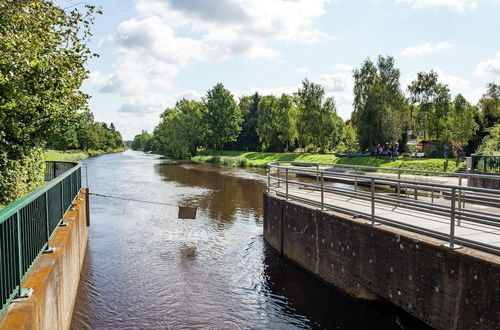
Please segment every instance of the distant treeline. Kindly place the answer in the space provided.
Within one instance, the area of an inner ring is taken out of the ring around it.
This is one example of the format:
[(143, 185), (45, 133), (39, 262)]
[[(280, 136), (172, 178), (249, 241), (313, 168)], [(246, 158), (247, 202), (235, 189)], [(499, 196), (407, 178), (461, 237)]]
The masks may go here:
[(493, 83), (488, 84), (486, 92), (475, 106), (469, 103), (461, 93), (453, 98), (447, 85), (439, 82), (438, 74), (434, 71), (418, 73), (417, 78), (407, 86), (406, 96), (400, 86), (400, 71), (395, 67), (393, 58), (380, 56), (375, 64), (368, 58), (353, 72), (354, 82), (354, 99), (352, 117), (344, 123), (337, 114), (334, 97), (326, 97), (325, 89), (320, 85), (304, 80), (301, 87), (292, 95), (283, 94), (279, 96), (254, 94), (240, 97), (238, 104), (231, 93), (220, 83), (213, 87), (200, 101), (183, 99), (177, 102), (174, 108), (168, 108), (162, 113), (160, 122), (151, 134), (145, 131), (135, 137), (131, 145), (133, 149), (159, 152), (182, 158), (193, 156), (200, 147), (217, 149), (259, 151), (301, 151), (320, 152), (331, 151), (344, 152), (366, 151), (379, 144), (398, 144), (400, 152), (404, 152), (409, 138), (441, 141), (441, 145), (462, 145), (468, 153), (479, 151), (490, 153), (500, 153), (500, 85)]
[(86, 111), (73, 118), (71, 125), (51, 136), (47, 143), (46, 147), (50, 149), (55, 149), (64, 151), (70, 149), (80, 149), (84, 151), (99, 150), (106, 152), (115, 149), (120, 148), (124, 146), (124, 142), (119, 131), (117, 131), (113, 123), (108, 126), (105, 122), (95, 122), (91, 112)]

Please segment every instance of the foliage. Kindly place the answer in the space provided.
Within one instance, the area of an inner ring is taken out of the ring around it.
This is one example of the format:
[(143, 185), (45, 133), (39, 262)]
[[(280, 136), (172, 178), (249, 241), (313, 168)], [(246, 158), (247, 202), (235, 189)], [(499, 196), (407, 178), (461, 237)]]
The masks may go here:
[(85, 6), (86, 10), (82, 13), (79, 9), (75, 8), (68, 12), (47, 0), (5, 0), (0, 3), (0, 150), (6, 153), (8, 159), (17, 160), (30, 159), (33, 149), (42, 147), (50, 135), (60, 133), (61, 129), (77, 115), (77, 111), (86, 107), (88, 96), (78, 89), (89, 74), (84, 65), (93, 55), (87, 47), (87, 43), (91, 35), (90, 30), (96, 10), (94, 6)]
[(482, 153), (488, 155), (500, 155), (500, 124), (498, 124), (489, 129), (489, 131), (490, 135), (487, 136), (483, 141), (483, 142), (477, 151), (478, 153)]
[(242, 119), (241, 112), (229, 90), (225, 89), (221, 83), (217, 83), (211, 90), (209, 90), (203, 100), (206, 108), (203, 119), (206, 129), (205, 133), (206, 141), (208, 145), (221, 150), (226, 143), (236, 141), (237, 138), (241, 130)]
[(258, 105), (258, 113), (257, 132), (259, 140), (262, 144), (262, 149), (268, 150), (279, 151), (288, 150), (290, 145), (294, 142), (296, 135), (295, 125), (296, 123), (296, 113), (294, 110), (292, 99), (289, 95), (283, 94), (279, 99), (272, 95), (262, 97)]
[(327, 98), (325, 101), (325, 92), (323, 86), (310, 82), (306, 78), (302, 83), (302, 87), (295, 93), (298, 109), (297, 128), (298, 138), (301, 143), (306, 146), (310, 144), (320, 149), (320, 152), (324, 152), (328, 149), (338, 144), (340, 139), (342, 127), (342, 121), (336, 113), (335, 103), (333, 98)]
[(33, 149), (31, 153), (24, 155), (18, 159), (9, 159), (6, 152), (0, 152), (0, 204), (7, 204), (12, 202), (38, 187), (44, 183), (44, 175), (45, 165), (41, 149), (37, 148), (38, 149)]
[(411, 83), (408, 89), (412, 97), (410, 97), (412, 104), (417, 106), (412, 114), (411, 124), (415, 132), (424, 131), (424, 139), (433, 139), (440, 140), (445, 132), (446, 128), (446, 120), (449, 114), (451, 98), (449, 88), (445, 85), (438, 82), (438, 74), (433, 70), (428, 73), (422, 72), (417, 73), (417, 79)]
[(487, 129), (496, 125), (500, 123), (500, 85), (492, 82), (488, 84), (486, 93), (482, 97), (479, 101), (479, 105), (484, 123), (485, 128)]
[(166, 109), (161, 116), (161, 123), (155, 128), (150, 147), (146, 143), (145, 150), (157, 150), (161, 152), (166, 153), (178, 158), (184, 158), (195, 155), (198, 147), (202, 145), (204, 141), (205, 131), (205, 127), (203, 120), (206, 111), (203, 103), (198, 101), (190, 101), (183, 99), (178, 101), (173, 109)]
[(143, 130), (141, 133), (135, 136), (130, 146), (133, 150), (137, 150), (141, 151), (148, 150), (148, 146), (150, 146), (151, 145), (152, 135), (147, 132), (147, 131)]
[(253, 95), (240, 97), (239, 106), (243, 118), (242, 129), (236, 141), (228, 145), (228, 148), (234, 150), (240, 150), (255, 151), (260, 149), (259, 135), (257, 135), (258, 107), (261, 97), (258, 93), (254, 93)]
[(390, 57), (383, 58), (381, 55), (378, 59), (377, 66), (368, 59), (364, 61), (360, 69), (354, 70), (354, 78), (355, 82), (354, 91), (354, 110), (352, 116), (352, 120), (357, 133), (360, 150), (366, 150), (378, 144), (392, 143), (397, 141), (401, 136), (407, 107), (402, 93), (400, 89), (399, 79), (400, 75), (399, 69), (394, 67), (394, 59)]
[(464, 146), (472, 139), (478, 128), (478, 124), (474, 120), (476, 109), (459, 93), (455, 98), (450, 110), (447, 120), (447, 126), (443, 135), (447, 141), (453, 141), (454, 143), (458, 143)]

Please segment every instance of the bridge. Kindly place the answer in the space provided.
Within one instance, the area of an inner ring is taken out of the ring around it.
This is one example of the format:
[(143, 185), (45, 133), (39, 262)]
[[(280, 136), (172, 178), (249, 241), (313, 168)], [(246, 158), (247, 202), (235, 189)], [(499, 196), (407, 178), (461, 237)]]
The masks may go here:
[[(268, 164), (267, 190), (264, 197), (264, 238), (274, 248), (299, 265), (354, 297), (365, 299), (382, 299), (390, 301), (437, 329), (494, 329), (500, 321), (495, 308), (500, 302), (500, 190), (465, 186), (468, 179), (482, 175), (467, 173), (450, 173), (329, 164), (276, 162)], [(488, 176), (492, 179), (500, 179), (500, 176)]]

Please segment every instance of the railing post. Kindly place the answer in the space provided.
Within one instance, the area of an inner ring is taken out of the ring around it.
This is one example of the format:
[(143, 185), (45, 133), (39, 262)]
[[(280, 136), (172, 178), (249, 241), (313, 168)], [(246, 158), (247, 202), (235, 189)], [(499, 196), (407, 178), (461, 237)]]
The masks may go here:
[(277, 188), (280, 188), (280, 167), (279, 167), (280, 165), (278, 164), (277, 172), (277, 176), (278, 180)]
[(414, 199), (417, 200), (418, 200), (418, 189), (416, 185), (414, 187)]
[(19, 275), (19, 283), (18, 298), (22, 298), (29, 297), (31, 294), (33, 290), (30, 288), (22, 288), (23, 272), (23, 266), (24, 262), (23, 253), (23, 247), (22, 234), (21, 229), (22, 231), (21, 220), (20, 211), (16, 212), (17, 227), (17, 231), (18, 253), (18, 259), (19, 263), (18, 267)]
[(318, 184), (319, 178), (319, 165), (317, 162), (316, 167), (316, 184)]
[(288, 178), (288, 169), (287, 167), (285, 175), (286, 191), (286, 200), (288, 200), (289, 185)]
[(450, 233), (449, 244), (445, 244), (445, 246), (449, 247), (451, 249), (458, 249), (462, 247), (460, 246), (455, 244), (455, 212), (456, 192), (456, 188), (452, 188), (451, 193), (451, 204), (450, 225)]
[[(357, 176), (355, 178), (355, 191), (357, 191)], [(355, 167), (355, 175), (357, 175), (357, 172), (358, 172), (357, 167)]]
[(267, 192), (271, 191), (270, 190), (270, 172), (271, 168), (268, 167), (267, 172)]
[[(400, 182), (398, 181), (397, 188), (397, 196), (399, 200), (400, 197)], [(402, 171), (398, 170), (398, 179), (399, 181), (401, 178), (401, 172)]]
[(324, 180), (323, 173), (321, 173), (321, 210), (324, 210)]
[(371, 224), (374, 225), (375, 223), (375, 191), (374, 178), (371, 178)]

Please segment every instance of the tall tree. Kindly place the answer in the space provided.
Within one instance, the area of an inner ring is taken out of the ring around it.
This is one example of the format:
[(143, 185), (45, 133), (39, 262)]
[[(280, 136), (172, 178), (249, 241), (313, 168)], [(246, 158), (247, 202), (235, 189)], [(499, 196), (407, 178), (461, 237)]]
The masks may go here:
[(218, 83), (210, 90), (207, 93), (203, 100), (206, 107), (206, 111), (204, 117), (204, 122), (206, 126), (206, 142), (217, 149), (222, 149), (225, 143), (236, 141), (237, 138), (241, 129), (242, 118), (240, 110), (235, 101), (232, 94), (220, 83)]
[(364, 150), (378, 144), (395, 142), (400, 139), (404, 128), (404, 121), (407, 108), (404, 97), (401, 91), (399, 80), (400, 74), (399, 69), (395, 68), (393, 58), (379, 56), (378, 61), (376, 66), (369, 58), (365, 60), (360, 69), (354, 70), (354, 110), (352, 116), (352, 123), (356, 130), (360, 148)]
[(339, 125), (339, 118), (336, 113), (335, 104), (333, 98), (327, 98), (325, 101), (325, 92), (323, 86), (310, 82), (306, 79), (302, 82), (302, 86), (295, 94), (298, 105), (297, 132), (299, 140), (304, 146), (311, 145), (323, 151), (338, 143), (341, 135), (342, 125)]
[(479, 105), (481, 113), (485, 128), (487, 129), (495, 125), (500, 123), (500, 84), (492, 82), (487, 85), (487, 90), (479, 101)]
[(459, 93), (455, 98), (450, 110), (450, 114), (448, 117), (447, 126), (445, 132), (445, 136), (448, 141), (459, 143), (465, 147), (473, 137), (478, 129), (478, 126), (474, 119), (476, 109)]
[(408, 88), (411, 95), (410, 98), (412, 104), (417, 106), (417, 113), (412, 114), (413, 124), (413, 128), (417, 133), (424, 129), (424, 138), (434, 138), (438, 140), (442, 138), (445, 132), (446, 124), (446, 120), (449, 114), (451, 97), (448, 87), (444, 84), (438, 82), (438, 74), (433, 70), (428, 73), (424, 72), (418, 72), (416, 80), (412, 82)]
[(236, 142), (231, 145), (231, 148), (235, 150), (256, 151), (260, 148), (259, 138), (256, 131), (257, 127), (257, 123), (258, 117), (257, 113), (258, 109), (258, 104), (261, 98), (261, 97), (257, 92), (250, 96), (241, 96), (239, 103), (239, 107), (241, 111), (243, 119), (242, 130), (239, 135)]

